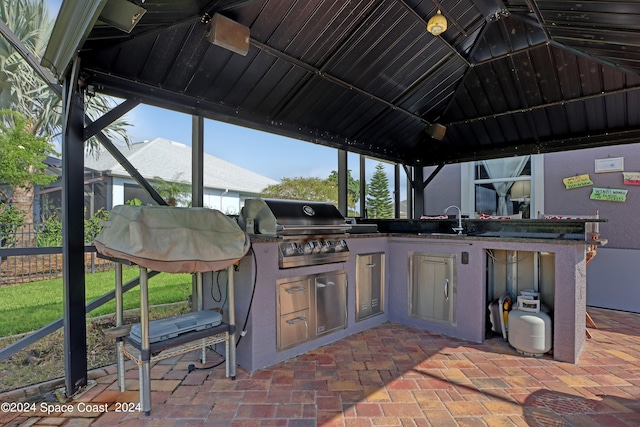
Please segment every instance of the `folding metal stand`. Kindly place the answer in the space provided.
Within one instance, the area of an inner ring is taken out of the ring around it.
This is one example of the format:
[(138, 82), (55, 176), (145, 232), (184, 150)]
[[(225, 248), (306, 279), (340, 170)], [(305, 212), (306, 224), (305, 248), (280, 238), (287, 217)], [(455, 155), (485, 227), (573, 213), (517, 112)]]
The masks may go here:
[[(150, 367), (151, 363), (201, 349), (201, 361), (205, 361), (207, 346), (219, 343), (225, 342), (226, 358), (226, 376), (235, 379), (236, 375), (234, 285), (234, 268), (231, 264), (227, 269), (228, 273), (228, 282), (227, 291), (229, 307), (228, 312), (228, 323), (223, 323), (215, 327), (183, 334), (173, 338), (150, 344), (149, 339), (148, 271), (145, 267), (140, 267), (140, 313), (141, 339), (139, 343), (126, 337), (118, 337), (116, 346), (117, 354), (117, 379), (120, 391), (125, 392), (125, 356), (134, 361), (139, 366), (140, 398), (140, 405), (145, 414), (149, 415), (151, 410)], [(124, 260), (115, 260), (116, 284), (115, 298), (116, 302), (116, 328), (124, 325), (123, 306), (122, 267), (123, 263), (132, 264)], [(202, 271), (196, 273), (198, 309), (202, 309)]]

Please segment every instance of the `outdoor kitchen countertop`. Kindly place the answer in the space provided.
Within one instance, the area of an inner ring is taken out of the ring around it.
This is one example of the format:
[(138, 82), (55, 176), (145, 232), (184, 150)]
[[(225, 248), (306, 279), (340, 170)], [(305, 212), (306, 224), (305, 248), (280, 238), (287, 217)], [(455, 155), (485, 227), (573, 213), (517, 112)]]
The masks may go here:
[[(603, 246), (607, 244), (607, 239), (593, 240), (581, 240), (573, 238), (551, 237), (526, 237), (504, 236), (461, 235), (438, 233), (357, 233), (351, 234), (347, 233), (346, 235), (340, 235), (336, 238), (346, 238), (350, 239), (357, 238), (380, 238), (382, 237), (405, 238), (427, 240), (437, 240), (492, 241), (514, 242), (521, 243), (570, 244), (578, 244)], [(250, 235), (251, 242), (257, 243), (282, 242), (284, 237), (263, 235)], [(313, 240), (313, 234), (308, 237)]]
[(606, 245), (607, 239), (595, 240), (580, 240), (572, 238), (550, 237), (526, 237), (504, 236), (492, 236), (445, 234), (437, 233), (433, 234), (427, 233), (364, 233), (362, 234), (348, 234), (348, 238), (367, 238), (380, 237), (407, 238), (429, 240), (453, 240), (476, 241), (503, 241), (523, 243), (543, 243), (566, 244)]

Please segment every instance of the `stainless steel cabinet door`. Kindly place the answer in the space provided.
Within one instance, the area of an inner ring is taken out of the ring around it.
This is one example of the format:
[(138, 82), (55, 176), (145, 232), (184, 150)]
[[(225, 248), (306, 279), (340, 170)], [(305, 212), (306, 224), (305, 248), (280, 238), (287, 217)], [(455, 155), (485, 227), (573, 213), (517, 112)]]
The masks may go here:
[(413, 317), (421, 318), (428, 320), (455, 324), (456, 293), (455, 272), (455, 255), (439, 254), (432, 254), (412, 252), (410, 256), (409, 293), (409, 314)]
[(384, 266), (385, 260), (384, 253), (372, 253), (370, 254), (359, 254), (356, 258), (356, 320), (358, 321), (384, 312)]
[(315, 277), (316, 325), (316, 335), (320, 335), (338, 329), (346, 327), (346, 305), (347, 283), (346, 272), (334, 273), (320, 274)]

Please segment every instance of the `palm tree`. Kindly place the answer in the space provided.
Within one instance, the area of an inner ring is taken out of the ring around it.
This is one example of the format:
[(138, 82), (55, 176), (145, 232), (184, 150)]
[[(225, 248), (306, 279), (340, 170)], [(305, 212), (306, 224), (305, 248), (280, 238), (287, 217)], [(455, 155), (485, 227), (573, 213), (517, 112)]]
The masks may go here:
[(181, 172), (174, 177), (172, 181), (168, 181), (158, 176), (153, 179), (157, 182), (153, 185), (163, 199), (166, 200), (169, 206), (179, 206), (186, 205), (190, 206), (191, 202), (190, 198), (191, 194), (191, 189), (188, 183), (181, 179)]
[[(62, 123), (62, 100), (29, 65), (4, 37), (0, 37), (0, 109), (10, 109), (20, 113), (29, 120), (31, 124), (27, 131), (35, 136), (44, 136), (52, 140), (60, 135)], [(45, 51), (53, 23), (45, 0), (3, 0), (0, 4), (0, 18), (7, 26), (37, 58), (41, 58)], [(33, 187), (16, 187), (13, 191), (13, 204), (26, 214), (27, 222), (33, 222)], [(96, 95), (88, 100), (86, 107), (87, 115), (95, 119), (111, 109), (116, 104), (113, 99), (100, 95)], [(130, 141), (125, 128), (131, 124), (121, 119), (116, 121), (104, 131), (109, 138), (129, 145)], [(87, 142), (87, 151), (95, 153), (99, 143), (93, 138)]]

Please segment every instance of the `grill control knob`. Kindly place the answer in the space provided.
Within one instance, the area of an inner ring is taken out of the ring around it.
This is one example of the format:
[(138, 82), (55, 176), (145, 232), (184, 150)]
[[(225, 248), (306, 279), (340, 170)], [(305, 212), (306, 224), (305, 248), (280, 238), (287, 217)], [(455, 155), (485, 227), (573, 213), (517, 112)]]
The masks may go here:
[(311, 241), (306, 244), (304, 248), (304, 253), (306, 254), (310, 254), (315, 251), (314, 250), (316, 245), (316, 242)]
[(330, 241), (331, 240), (328, 240), (324, 241), (321, 251), (324, 252), (329, 252), (333, 251), (334, 247), (334, 242)]
[(345, 240), (343, 239), (342, 239), (338, 241), (336, 245), (336, 251), (344, 251), (348, 250), (347, 244)]
[(285, 249), (285, 254), (288, 255), (293, 255), (297, 253), (298, 252), (298, 248), (296, 243), (290, 243)]

